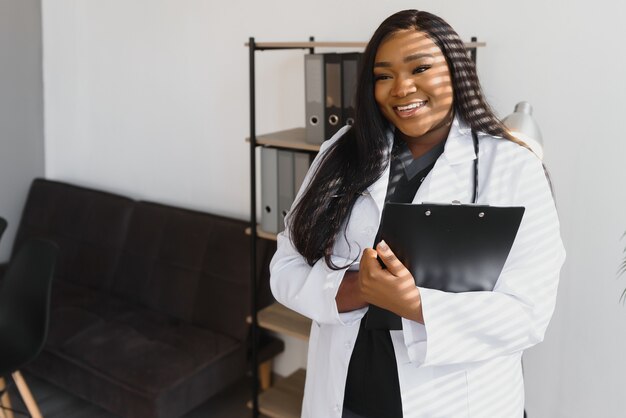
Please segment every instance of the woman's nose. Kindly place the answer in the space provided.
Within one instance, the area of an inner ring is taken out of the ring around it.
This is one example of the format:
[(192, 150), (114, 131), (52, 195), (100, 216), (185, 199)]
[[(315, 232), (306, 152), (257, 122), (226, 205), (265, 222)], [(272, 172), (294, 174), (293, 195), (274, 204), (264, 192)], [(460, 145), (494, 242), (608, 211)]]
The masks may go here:
[(412, 79), (406, 78), (398, 78), (393, 88), (392, 95), (398, 97), (404, 97), (408, 95), (417, 91), (417, 88)]

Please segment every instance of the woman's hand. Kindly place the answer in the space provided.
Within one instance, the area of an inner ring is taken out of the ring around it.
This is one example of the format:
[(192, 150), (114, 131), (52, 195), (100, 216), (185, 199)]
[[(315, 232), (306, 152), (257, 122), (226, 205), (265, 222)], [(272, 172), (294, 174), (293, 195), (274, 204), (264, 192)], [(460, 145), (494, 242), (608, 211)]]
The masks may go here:
[[(410, 272), (397, 258), (385, 242), (381, 241), (377, 246), (376, 250), (369, 248), (364, 250), (360, 264), (358, 279), (360, 295), (366, 302), (391, 311), (402, 317), (418, 322), (423, 323), (423, 318), (420, 293)], [(377, 259), (379, 255), (387, 269), (382, 267)]]
[(346, 312), (362, 308), (368, 306), (368, 304), (363, 298), (360, 292), (358, 279), (359, 273), (358, 271), (347, 271), (344, 276), (339, 288), (335, 299), (339, 313)]

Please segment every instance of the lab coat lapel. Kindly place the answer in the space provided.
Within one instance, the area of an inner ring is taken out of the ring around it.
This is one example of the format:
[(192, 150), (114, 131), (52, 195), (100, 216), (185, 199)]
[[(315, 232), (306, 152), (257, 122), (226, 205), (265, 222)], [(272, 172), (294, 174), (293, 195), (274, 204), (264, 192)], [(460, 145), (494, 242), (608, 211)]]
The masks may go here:
[[(386, 197), (389, 179), (390, 167), (390, 162), (387, 158), (387, 164), (385, 169), (381, 176), (371, 185), (366, 189), (368, 194), (373, 200), (378, 211), (378, 219), (380, 220)], [(393, 145), (394, 137), (394, 133), (393, 129), (389, 129), (386, 133), (386, 136), (388, 144), (388, 152), (390, 152)]]
[[(450, 203), (455, 200), (465, 203), (471, 203), (473, 188), (473, 162), (476, 158), (470, 129), (459, 117), (454, 118), (446, 143), (444, 151), (419, 189), (412, 203), (434, 202), (443, 203)], [(388, 163), (385, 170), (379, 179), (367, 188), (367, 192), (376, 204), (379, 220), (383, 209), (388, 186), (390, 165)], [(390, 148), (393, 141), (393, 131), (387, 132)]]
[(367, 191), (374, 202), (377, 208), (378, 212), (378, 218), (380, 219), (384, 205), (388, 187), (390, 166), (388, 163), (385, 170), (379, 179), (375, 181), (372, 185), (367, 188)]
[(450, 203), (455, 200), (465, 203), (471, 203), (473, 191), (473, 162), (476, 158), (470, 129), (459, 118), (455, 118), (446, 142), (443, 154), (439, 158), (431, 171), (424, 181), (414, 199), (412, 203)]

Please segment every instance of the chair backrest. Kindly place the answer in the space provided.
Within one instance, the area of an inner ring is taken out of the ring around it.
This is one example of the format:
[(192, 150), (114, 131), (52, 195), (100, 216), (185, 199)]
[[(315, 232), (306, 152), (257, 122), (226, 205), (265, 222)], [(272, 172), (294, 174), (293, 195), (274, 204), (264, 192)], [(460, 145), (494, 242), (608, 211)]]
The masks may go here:
[(4, 218), (0, 217), (0, 238), (2, 237), (3, 233), (5, 230), (7, 226), (7, 222)]
[(58, 247), (50, 241), (41, 239), (31, 239), (26, 242), (9, 264), (0, 289), (0, 341), (10, 341), (12, 344), (0, 344), (0, 374), (11, 372), (19, 368), (36, 357), (43, 347), (47, 333), (49, 317), (51, 283), (58, 251)]

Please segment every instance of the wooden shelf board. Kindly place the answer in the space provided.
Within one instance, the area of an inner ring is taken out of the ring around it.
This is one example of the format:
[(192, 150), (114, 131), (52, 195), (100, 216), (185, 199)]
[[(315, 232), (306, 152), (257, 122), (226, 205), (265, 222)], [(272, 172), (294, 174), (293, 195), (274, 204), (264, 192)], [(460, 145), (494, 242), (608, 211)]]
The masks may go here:
[(464, 46), (468, 49), (473, 48), (486, 47), (486, 42), (464, 42)]
[[(317, 152), (320, 148), (320, 144), (312, 144), (306, 142), (306, 128), (295, 128), (292, 129), (265, 134), (256, 136), (256, 143), (259, 145), (271, 146), (283, 148)], [(250, 142), (250, 138), (246, 138), (246, 142)]]
[[(277, 234), (276, 234), (268, 232), (262, 230), (258, 225), (256, 229), (257, 233), (257, 236), (264, 239), (276, 241), (277, 239)], [(252, 228), (248, 227), (244, 230), (246, 235), (251, 235), (251, 229)]]
[[(259, 48), (314, 48), (319, 47), (342, 48), (364, 48), (368, 44), (365, 42), (322, 42), (316, 41), (310, 42), (256, 42), (255, 45)], [(249, 47), (249, 42), (246, 42), (244, 46)]]
[[(321, 42), (315, 41), (313, 42), (257, 42), (255, 43), (258, 48), (316, 48), (320, 47), (325, 48), (325, 47), (332, 48), (365, 48), (367, 44), (366, 42)], [(486, 42), (464, 42), (465, 48), (486, 47)], [(245, 42), (244, 46), (249, 47), (249, 42)]]
[(257, 314), (257, 320), (260, 327), (266, 329), (308, 341), (311, 327), (311, 320), (295, 312), (277, 302), (261, 310)]
[[(302, 403), (306, 373), (305, 369), (299, 369), (288, 377), (279, 380), (269, 389), (260, 394), (258, 398), (260, 413), (271, 418), (299, 418), (301, 415)], [(248, 402), (248, 406), (251, 407), (251, 402)]]

